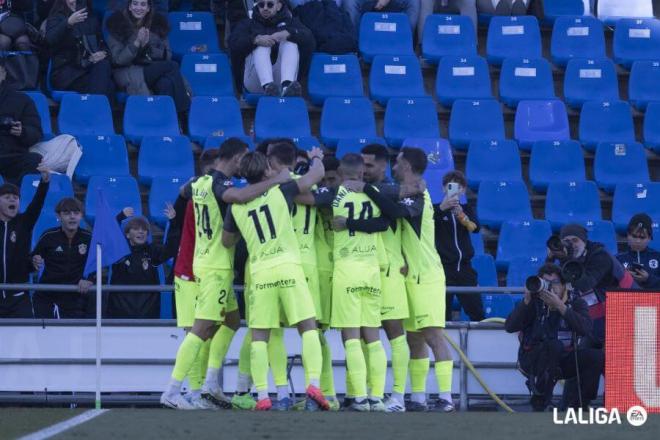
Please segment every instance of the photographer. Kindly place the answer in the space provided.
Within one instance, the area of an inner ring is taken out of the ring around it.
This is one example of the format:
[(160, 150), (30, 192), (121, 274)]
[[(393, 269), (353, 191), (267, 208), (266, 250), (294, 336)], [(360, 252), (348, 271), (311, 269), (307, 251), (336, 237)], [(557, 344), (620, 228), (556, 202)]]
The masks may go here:
[(647, 214), (641, 213), (633, 216), (630, 221), (627, 230), (627, 242), (629, 249), (627, 252), (620, 253), (616, 257), (631, 274), (635, 281), (644, 289), (660, 289), (660, 252), (653, 249), (648, 246), (653, 237), (652, 220)]
[(547, 263), (539, 269), (538, 276), (527, 278), (524, 300), (518, 303), (505, 322), (505, 330), (510, 333), (521, 332), (521, 342), (518, 355), (518, 367), (527, 378), (527, 385), (532, 395), (530, 402), (534, 411), (544, 411), (551, 399), (557, 380), (577, 377), (581, 392), (567, 402), (569, 408), (587, 407), (597, 394), (600, 376), (603, 370), (604, 358), (602, 350), (591, 348), (577, 348), (577, 337), (588, 336), (592, 329), (592, 322), (585, 301), (568, 289), (558, 266)]

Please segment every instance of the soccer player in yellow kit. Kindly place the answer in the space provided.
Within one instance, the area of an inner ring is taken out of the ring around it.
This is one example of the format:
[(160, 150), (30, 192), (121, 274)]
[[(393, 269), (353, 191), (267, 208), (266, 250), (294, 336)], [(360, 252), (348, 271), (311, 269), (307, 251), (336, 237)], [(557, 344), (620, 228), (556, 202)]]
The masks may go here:
[[(401, 199), (398, 203), (394, 203), (387, 197), (379, 193), (373, 186), (357, 181), (343, 183), (347, 187), (356, 191), (364, 191), (391, 220), (402, 219), (402, 248), (407, 264), (406, 286), (410, 316), (405, 322), (411, 354), (410, 369), (412, 391), (411, 402), (407, 409), (411, 411), (426, 411), (428, 407), (426, 400), (426, 379), (429, 369), (428, 346), (433, 352), (435, 360), (434, 368), (440, 397), (431, 409), (442, 412), (450, 412), (455, 410), (451, 396), (452, 371), (453, 363), (443, 332), (445, 325), (445, 278), (443, 268), (435, 247), (433, 209), (428, 191), (422, 194)], [(410, 147), (402, 147), (393, 170), (395, 178), (400, 184), (411, 188), (424, 186), (422, 177), (427, 165), (427, 157), (422, 149)]]

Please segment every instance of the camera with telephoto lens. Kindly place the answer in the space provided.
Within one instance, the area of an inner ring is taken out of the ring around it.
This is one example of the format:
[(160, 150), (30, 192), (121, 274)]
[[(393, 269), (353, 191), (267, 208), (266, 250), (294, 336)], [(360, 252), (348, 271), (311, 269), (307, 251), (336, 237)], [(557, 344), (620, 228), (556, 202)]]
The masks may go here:
[(563, 254), (567, 258), (572, 258), (573, 254), (573, 248), (571, 243), (562, 241), (558, 235), (553, 235), (547, 240), (546, 245), (552, 253), (557, 254)]
[(12, 117), (8, 116), (4, 116), (0, 117), (0, 133), (7, 134), (10, 132), (12, 127), (15, 122), (15, 121)]
[(550, 286), (551, 288), (550, 282), (540, 277), (536, 276), (531, 276), (526, 279), (525, 284), (526, 290), (529, 291), (532, 296), (536, 296), (542, 291), (550, 291)]

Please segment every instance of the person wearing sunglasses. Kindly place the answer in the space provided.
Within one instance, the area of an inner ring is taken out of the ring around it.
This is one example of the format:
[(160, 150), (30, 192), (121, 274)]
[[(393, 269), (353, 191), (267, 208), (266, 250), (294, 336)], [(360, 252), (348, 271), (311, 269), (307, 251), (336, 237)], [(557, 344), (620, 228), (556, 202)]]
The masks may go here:
[(647, 289), (656, 289), (660, 288), (660, 253), (649, 246), (649, 244), (653, 238), (653, 234), (652, 221), (651, 217), (644, 213), (638, 213), (631, 218), (627, 230), (627, 239), (628, 251), (619, 253), (616, 257), (631, 274), (640, 287)]
[(242, 84), (238, 84), (239, 88), (243, 88), (252, 93), (263, 93), (269, 96), (302, 96), (302, 88), (297, 79), (306, 73), (315, 43), (311, 31), (293, 16), (282, 0), (260, 0), (253, 5), (252, 18), (241, 21), (231, 33), (229, 41), (229, 46), (235, 78), (243, 78)]

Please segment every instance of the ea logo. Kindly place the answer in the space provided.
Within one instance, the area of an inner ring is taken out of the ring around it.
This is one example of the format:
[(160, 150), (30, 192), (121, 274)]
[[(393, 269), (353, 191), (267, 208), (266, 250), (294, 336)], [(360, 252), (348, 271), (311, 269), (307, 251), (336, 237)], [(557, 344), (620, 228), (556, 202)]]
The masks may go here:
[(629, 408), (627, 412), (627, 419), (629, 423), (633, 426), (638, 427), (643, 425), (647, 420), (648, 416), (646, 411), (643, 407), (639, 406), (634, 406)]

